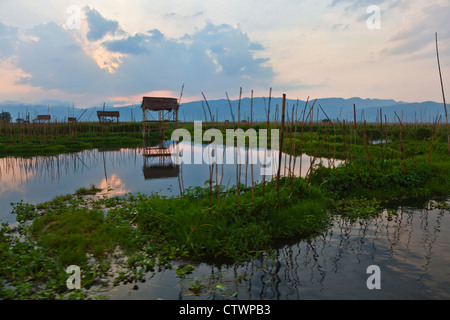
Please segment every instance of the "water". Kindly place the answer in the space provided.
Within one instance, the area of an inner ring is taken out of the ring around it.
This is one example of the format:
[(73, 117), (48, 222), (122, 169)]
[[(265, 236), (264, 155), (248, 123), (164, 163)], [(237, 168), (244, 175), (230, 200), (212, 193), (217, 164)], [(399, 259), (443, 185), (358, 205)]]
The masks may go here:
[[(191, 164), (175, 165), (170, 154), (175, 146), (165, 143), (164, 149), (151, 147), (115, 150), (90, 150), (72, 154), (66, 154), (45, 157), (19, 158), (9, 157), (0, 159), (0, 221), (14, 222), (15, 218), (10, 214), (11, 208), (10, 203), (15, 203), (21, 200), (32, 204), (36, 204), (48, 201), (59, 195), (72, 194), (81, 187), (88, 187), (93, 184), (102, 189), (104, 194), (115, 196), (138, 192), (146, 194), (155, 193), (171, 196), (180, 194), (180, 188), (185, 189), (191, 186), (204, 186), (206, 181), (210, 179), (210, 166), (206, 163), (194, 164), (194, 158), (199, 154), (201, 160), (203, 149), (201, 145), (181, 143), (179, 149), (187, 160), (187, 155), (191, 152)], [(253, 159), (254, 182), (262, 181), (261, 170), (263, 166), (257, 159), (264, 151), (258, 149), (248, 153), (243, 149), (239, 149), (241, 162), (240, 169), (240, 180), (243, 185), (251, 186), (251, 163), (249, 159)], [(230, 186), (236, 183), (236, 164), (220, 164), (214, 167), (213, 180), (220, 182), (222, 186)], [(311, 156), (296, 157), (295, 174), (304, 176), (310, 167)], [(290, 157), (283, 154), (281, 165), (281, 174), (286, 176), (289, 160), (293, 161), (290, 168), (294, 168), (294, 157)], [(278, 162), (278, 154), (268, 151), (267, 156), (272, 158)], [(325, 159), (316, 159), (314, 163), (322, 162), (327, 166), (329, 162)], [(224, 149), (219, 148), (217, 154), (223, 157)], [(226, 155), (223, 162), (228, 163)], [(302, 164), (300, 169), (300, 160)]]
[[(310, 240), (300, 240), (281, 244), (273, 253), (242, 264), (224, 265), (203, 263), (195, 266), (195, 271), (183, 279), (177, 278), (174, 270), (167, 270), (148, 274), (146, 282), (112, 287), (101, 293), (112, 299), (275, 299), (286, 300), (309, 299), (450, 299), (450, 215), (448, 211), (427, 208), (425, 202), (403, 205), (391, 219), (386, 212), (373, 219), (357, 221), (353, 223), (340, 219), (335, 220), (332, 227), (323, 235)], [(21, 200), (31, 203), (38, 203), (49, 200), (58, 195), (74, 193), (76, 189), (94, 184), (102, 188), (110, 196), (121, 195), (131, 192), (151, 193), (156, 192), (167, 195), (177, 195), (182, 187), (201, 186), (210, 178), (209, 165), (175, 165), (170, 157), (156, 156), (160, 149), (137, 148), (116, 151), (96, 150), (52, 157), (14, 158), (0, 158), (0, 220), (14, 222), (9, 203)], [(366, 283), (368, 277), (367, 268), (372, 265), (379, 266), (381, 274), (381, 290), (368, 290)], [(234, 184), (236, 175), (236, 165), (224, 165), (222, 185)], [(310, 167), (311, 157), (304, 156), (296, 159), (295, 174), (304, 175)], [(251, 165), (241, 165), (241, 183), (251, 185)], [(261, 164), (254, 164), (253, 169), (255, 182), (261, 180)], [(183, 145), (194, 153), (203, 151), (200, 145)], [(281, 173), (286, 174), (289, 158), (283, 156)], [(200, 288), (199, 295), (193, 295), (193, 287)], [(261, 150), (247, 155), (256, 157)], [(217, 167), (219, 177), (222, 166)]]
[[(170, 270), (149, 275), (145, 283), (137, 283), (119, 287), (104, 293), (112, 299), (220, 299), (261, 300), (354, 299), (450, 299), (450, 216), (448, 211), (419, 209), (412, 207), (402, 207), (390, 222), (386, 213), (376, 218), (352, 223), (337, 218), (329, 233), (308, 241), (304, 240), (284, 245), (277, 249), (272, 255), (238, 265), (222, 266), (203, 264), (197, 265), (195, 272), (184, 279), (177, 279), (174, 271)], [(371, 274), (367, 273), (368, 266), (377, 265), (380, 269), (381, 289), (369, 290), (366, 283)], [(199, 283), (204, 287), (199, 295), (193, 295), (191, 287)]]

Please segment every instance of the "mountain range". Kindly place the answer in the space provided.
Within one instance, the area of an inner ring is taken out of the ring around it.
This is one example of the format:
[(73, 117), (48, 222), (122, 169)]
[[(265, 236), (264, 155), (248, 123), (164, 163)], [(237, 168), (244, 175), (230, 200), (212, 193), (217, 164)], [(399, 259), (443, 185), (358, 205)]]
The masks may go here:
[[(386, 99), (364, 99), (355, 97), (347, 99), (341, 98), (326, 98), (309, 101), (306, 108), (306, 101), (286, 99), (287, 115), (291, 117), (293, 106), (299, 120), (303, 117), (303, 111), (309, 112), (309, 108), (314, 104), (314, 120), (321, 120), (329, 118), (333, 121), (337, 119), (341, 120), (354, 121), (354, 105), (355, 107), (357, 121), (378, 122), (380, 115), (380, 108), (384, 122), (385, 116), (389, 122), (397, 122), (397, 115), (403, 122), (434, 122), (440, 115), (445, 119), (443, 104), (431, 101), (410, 103)], [(208, 122), (212, 117), (221, 121), (228, 120), (233, 121), (229, 105), (237, 122), (239, 108), (240, 112), (240, 119), (249, 121), (251, 116), (254, 121), (267, 121), (267, 112), (269, 108), (269, 98), (258, 97), (253, 99), (253, 108), (251, 108), (251, 98), (245, 98), (240, 101), (223, 99), (206, 101), (202, 100), (182, 103), (179, 112), (179, 121), (193, 121), (198, 120), (205, 121), (205, 115)], [(53, 101), (49, 103), (29, 104), (7, 101), (0, 104), (0, 111), (10, 112), (13, 122), (18, 118), (25, 118), (28, 113), (31, 120), (42, 114), (51, 114), (52, 120), (65, 121), (69, 117), (75, 117), (81, 121), (97, 121), (96, 111), (103, 110), (103, 104), (85, 109), (73, 107), (71, 103), (63, 101)], [(106, 103), (105, 110), (110, 111), (120, 111), (120, 121), (142, 121), (142, 114), (139, 104), (118, 107), (114, 107)], [(270, 120), (280, 119), (282, 98), (270, 98)]]

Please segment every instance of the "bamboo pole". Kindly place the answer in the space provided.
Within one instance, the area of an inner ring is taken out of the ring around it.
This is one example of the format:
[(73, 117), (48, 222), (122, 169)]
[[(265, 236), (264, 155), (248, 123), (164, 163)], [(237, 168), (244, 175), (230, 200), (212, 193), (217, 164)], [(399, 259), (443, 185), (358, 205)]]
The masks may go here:
[(399, 136), (400, 144), (400, 149), (402, 154), (404, 166), (405, 173), (407, 169), (406, 166), (405, 152), (402, 143), (402, 139), (403, 125), (401, 120), (397, 113), (394, 110), (394, 113), (398, 119), (401, 126), (401, 128)]
[[(236, 168), (236, 204), (240, 203), (239, 202), (240, 182), (240, 156), (240, 150), (238, 149), (238, 145), (240, 145), (238, 143), (236, 149), (237, 154)], [(242, 87), (241, 86), (240, 91), (238, 106), (238, 118), (237, 127), (239, 133), (240, 125), (240, 107), (242, 91)]]
[(285, 111), (286, 98), (286, 94), (283, 94), (282, 106), (281, 125), (280, 144), (279, 156), (278, 167), (277, 178), (276, 182), (278, 198), (279, 198), (279, 184), (281, 168), (281, 164), (283, 145), (284, 131)]
[(230, 100), (228, 96), (228, 94), (226, 91), (226, 96), (228, 101), (231, 114), (233, 123), (233, 126), (235, 129), (236, 125), (234, 115), (232, 108), (232, 106)]
[[(266, 126), (267, 132), (266, 136), (269, 137), (269, 130), (270, 112), (271, 98), (272, 92), (272, 88), (270, 88), (269, 93), (268, 109), (267, 114), (267, 121)], [(264, 198), (265, 190), (265, 175), (263, 175), (263, 180), (262, 195)], [(264, 150), (265, 154), (264, 156), (266, 162), (267, 152), (267, 147), (266, 145), (265, 152)]]
[[(302, 169), (303, 145), (303, 137), (305, 121), (306, 110), (309, 102), (309, 96), (308, 96), (303, 112), (302, 122), (300, 138), (300, 169), (299, 167), (300, 173), (300, 177), (302, 174)], [(308, 116), (309, 118), (309, 114), (308, 112)], [(306, 119), (307, 121), (307, 118)]]
[(292, 171), (293, 170), (291, 178), (291, 192), (292, 194), (293, 186), (293, 181), (295, 173), (296, 162), (297, 156), (296, 152), (295, 152), (296, 148), (297, 134), (298, 120), (297, 116), (299, 101), (299, 99), (297, 99), (296, 107), (295, 112), (294, 122), (295, 128), (294, 136), (293, 151), (291, 151), (291, 153), (293, 152), (295, 153), (294, 155), (293, 167)]
[[(382, 135), (383, 131), (382, 126), (383, 121), (382, 118), (382, 110), (380, 107), (380, 141), (381, 145), (382, 159), (381, 159), (383, 163), (384, 159), (384, 149)], [(387, 141), (386, 142), (387, 144)]]
[(357, 143), (357, 127), (356, 112), (356, 108), (355, 104), (353, 104), (354, 118), (354, 130), (355, 138), (354, 136), (355, 146)]
[(448, 145), (448, 153), (450, 157), (450, 133), (448, 121), (447, 107), (446, 102), (445, 96), (443, 83), (441, 70), (440, 63), (438, 45), (438, 36), (436, 31), (435, 35), (436, 41), (436, 50), (438, 66), (439, 73), (441, 86), (442, 93), (443, 99), (444, 107), (446, 122), (446, 126)]
[[(252, 192), (252, 202), (254, 202), (255, 201), (254, 196), (254, 183), (253, 164), (253, 150), (250, 150), (251, 154), (250, 153), (251, 159), (251, 174)], [(250, 122), (250, 128), (252, 128), (253, 122), (253, 115), (252, 110), (253, 112), (253, 90), (251, 90), (251, 103)]]
[(205, 101), (209, 112), (211, 123), (214, 124), (214, 118), (213, 118), (209, 104), (203, 92), (202, 91), (202, 95)]

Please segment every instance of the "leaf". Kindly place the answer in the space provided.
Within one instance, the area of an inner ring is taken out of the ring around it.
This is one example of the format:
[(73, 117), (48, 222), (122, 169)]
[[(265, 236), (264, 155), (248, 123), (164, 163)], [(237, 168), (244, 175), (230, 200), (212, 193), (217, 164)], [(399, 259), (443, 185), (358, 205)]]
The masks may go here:
[(223, 285), (219, 284), (218, 285), (217, 283), (216, 288), (221, 290), (225, 290), (225, 287)]

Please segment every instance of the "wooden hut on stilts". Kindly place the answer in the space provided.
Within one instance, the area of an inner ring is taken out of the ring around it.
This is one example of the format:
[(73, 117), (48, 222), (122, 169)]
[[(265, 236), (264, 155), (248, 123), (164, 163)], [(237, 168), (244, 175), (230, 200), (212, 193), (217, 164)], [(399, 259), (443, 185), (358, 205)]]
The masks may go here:
[[(175, 143), (173, 142), (166, 142), (164, 134), (165, 130), (177, 127), (178, 123), (179, 101), (175, 98), (151, 97), (143, 97), (141, 107), (143, 114), (143, 121), (142, 126), (144, 141), (144, 147), (142, 151), (144, 158), (144, 166), (143, 170), (145, 179), (156, 179), (174, 177), (180, 177), (180, 166), (171, 162), (171, 153)], [(157, 137), (150, 137), (150, 132), (156, 132), (160, 135)], [(156, 138), (157, 144), (151, 142), (152, 138)]]
[(177, 99), (175, 98), (147, 97), (143, 97), (143, 100), (141, 106), (143, 114), (143, 134), (144, 138), (147, 137), (149, 132), (154, 131), (160, 131), (163, 136), (164, 131), (168, 126), (166, 125), (173, 125), (177, 126), (178, 122), (178, 118), (179, 104)]

